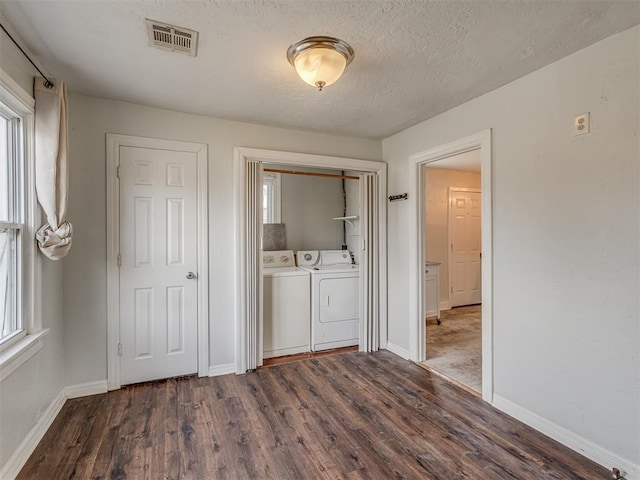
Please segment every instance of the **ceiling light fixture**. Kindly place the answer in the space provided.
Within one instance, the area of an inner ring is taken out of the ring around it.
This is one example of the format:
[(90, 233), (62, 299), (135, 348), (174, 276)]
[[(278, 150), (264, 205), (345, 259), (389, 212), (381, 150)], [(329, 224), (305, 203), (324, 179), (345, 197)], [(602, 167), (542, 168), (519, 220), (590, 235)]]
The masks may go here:
[(324, 36), (315, 36), (306, 38), (290, 46), (287, 52), (288, 59), (304, 82), (321, 90), (326, 86), (333, 84), (341, 77), (346, 67), (353, 60), (354, 50), (350, 45), (340, 39)]

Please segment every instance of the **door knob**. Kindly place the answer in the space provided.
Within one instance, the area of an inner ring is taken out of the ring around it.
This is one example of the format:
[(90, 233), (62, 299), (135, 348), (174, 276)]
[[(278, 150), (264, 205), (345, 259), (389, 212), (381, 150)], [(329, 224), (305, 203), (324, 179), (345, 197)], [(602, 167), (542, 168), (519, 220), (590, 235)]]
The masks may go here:
[(196, 277), (196, 275), (192, 272), (188, 272), (186, 276), (187, 279), (195, 279)]

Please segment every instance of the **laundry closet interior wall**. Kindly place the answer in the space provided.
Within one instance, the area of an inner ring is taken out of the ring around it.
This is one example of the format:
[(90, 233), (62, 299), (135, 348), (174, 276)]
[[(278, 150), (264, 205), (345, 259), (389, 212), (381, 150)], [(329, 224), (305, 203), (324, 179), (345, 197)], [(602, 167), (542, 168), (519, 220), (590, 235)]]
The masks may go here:
[[(345, 196), (343, 192), (342, 179), (317, 176), (299, 175), (282, 173), (281, 178), (281, 221), (285, 226), (286, 249), (296, 252), (300, 250), (339, 250), (344, 242), (343, 223), (332, 218), (345, 216)], [(348, 193), (346, 197), (348, 212), (354, 211), (353, 215), (358, 215), (358, 180), (345, 179), (345, 186)], [(328, 169), (317, 169), (287, 165), (265, 164), (265, 169), (318, 173), (340, 175), (341, 171)], [(351, 227), (347, 224), (347, 241), (352, 234)], [(348, 248), (352, 251), (352, 246), (347, 242)], [(355, 195), (351, 194), (355, 187)]]
[[(338, 249), (342, 238), (341, 227), (331, 218), (341, 215), (343, 208), (341, 185), (340, 179), (290, 174), (281, 174), (281, 221), (285, 225), (286, 249), (296, 251), (301, 250)], [(281, 165), (265, 165), (265, 168), (323, 173), (326, 170), (304, 168)]]

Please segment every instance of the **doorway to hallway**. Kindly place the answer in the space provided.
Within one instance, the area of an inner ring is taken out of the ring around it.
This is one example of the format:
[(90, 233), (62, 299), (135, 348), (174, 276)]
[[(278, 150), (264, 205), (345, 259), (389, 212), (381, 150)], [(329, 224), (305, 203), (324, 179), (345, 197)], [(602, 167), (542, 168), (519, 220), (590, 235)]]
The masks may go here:
[[(490, 130), (410, 156), (410, 162), (414, 175), (412, 212), (416, 227), (411, 234), (412, 294), (412, 309), (411, 348), (412, 359), (431, 369), (480, 394), (488, 402), (492, 402), (492, 292), (491, 159)], [(437, 265), (439, 289), (428, 288), (432, 281), (425, 272), (434, 270), (433, 265)], [(433, 316), (433, 304), (437, 304), (437, 317)]]

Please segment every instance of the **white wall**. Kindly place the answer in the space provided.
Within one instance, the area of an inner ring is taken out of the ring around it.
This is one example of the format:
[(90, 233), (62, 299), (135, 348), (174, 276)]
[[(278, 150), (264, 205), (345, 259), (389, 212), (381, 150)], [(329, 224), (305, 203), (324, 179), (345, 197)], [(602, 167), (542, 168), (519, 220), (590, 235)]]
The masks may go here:
[[(287, 249), (296, 252), (300, 250), (321, 250), (340, 249), (343, 241), (342, 224), (331, 219), (343, 215), (344, 209), (344, 200), (341, 180), (335, 178), (281, 174), (281, 219), (285, 227)], [(265, 168), (272, 168), (284, 170), (306, 171), (320, 173), (340, 174), (340, 171), (298, 167), (290, 165), (265, 165)]]
[[(43, 280), (42, 298), (43, 326), (51, 330), (43, 339), (43, 348), (8, 377), (0, 383), (0, 470), (38, 421), (47, 408), (61, 391), (64, 385), (63, 359), (62, 296), (62, 265), (64, 261), (55, 262), (44, 259), (42, 268)], [(24, 89), (28, 92), (32, 93), (34, 70), (3, 32), (0, 32), (0, 67)]]
[(65, 330), (65, 348), (69, 383), (76, 384), (106, 379), (106, 300), (105, 133), (114, 133), (206, 143), (209, 149), (210, 319), (210, 365), (224, 365), (234, 362), (234, 279), (233, 158), (233, 147), (239, 146), (339, 156), (372, 160), (381, 160), (381, 145), (379, 141), (352, 139), (220, 120), (207, 117), (168, 111), (71, 93), (69, 97), (71, 178), (69, 214), (74, 223), (74, 247), (66, 260), (64, 280)]
[(425, 234), (425, 260), (440, 263), (439, 275), (440, 279), (440, 304), (450, 309), (449, 298), (449, 266), (448, 261), (449, 257), (448, 220), (449, 213), (448, 206), (449, 187), (472, 188), (481, 188), (481, 178), (480, 173), (453, 170), (429, 167), (423, 167), (425, 171), (424, 179), (425, 197), (425, 219), (426, 223)]
[[(389, 164), (389, 193), (406, 192), (409, 188), (409, 155), (491, 128), (493, 153), (494, 271), (494, 394), (636, 465), (640, 458), (639, 206), (639, 88), (640, 26), (613, 36), (509, 84), (384, 140), (383, 157)], [(409, 202), (389, 204), (389, 341), (409, 349), (409, 236)], [(573, 115), (591, 111), (591, 134), (577, 137), (572, 136)]]

